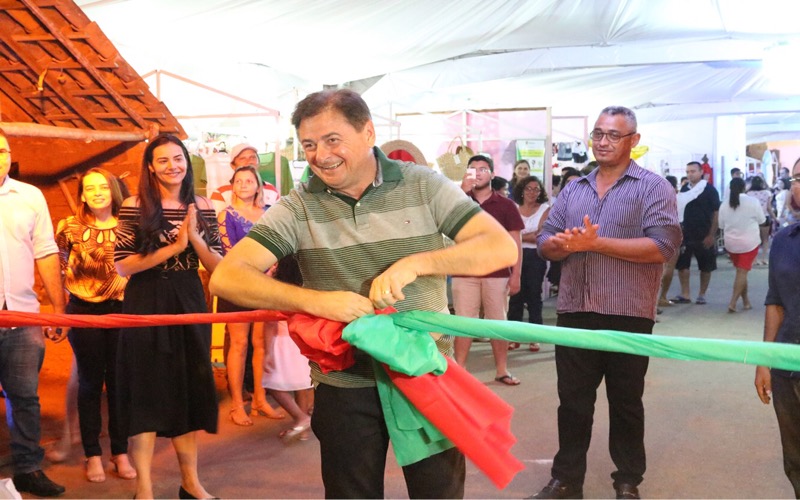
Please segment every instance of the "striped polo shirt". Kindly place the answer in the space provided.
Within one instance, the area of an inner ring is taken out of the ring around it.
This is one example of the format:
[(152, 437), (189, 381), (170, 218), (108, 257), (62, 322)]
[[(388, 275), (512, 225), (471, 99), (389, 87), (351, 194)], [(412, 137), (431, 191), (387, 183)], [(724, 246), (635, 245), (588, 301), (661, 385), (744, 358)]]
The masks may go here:
[[(291, 192), (270, 208), (253, 228), (248, 236), (266, 247), (279, 259), (290, 254), (296, 254), (306, 288), (325, 291), (350, 291), (368, 297), (372, 281), (393, 263), (408, 255), (445, 248), (443, 235), (452, 239), (480, 209), (456, 184), (429, 168), (388, 159), (379, 148), (373, 148), (379, 167), (376, 179), (359, 200), (337, 193), (315, 177)], [(445, 276), (421, 276), (402, 290), (407, 298), (394, 304), (399, 311), (416, 310), (447, 311)], [(356, 365), (345, 371), (323, 374), (315, 363), (311, 363), (313, 380), (339, 387), (367, 387), (375, 385), (371, 362), (366, 353), (356, 352)], [(452, 349), (452, 338), (443, 336), (437, 343), (441, 351), (447, 353)]]
[[(558, 232), (577, 227), (584, 227), (583, 218), (587, 214), (593, 224), (600, 224), (596, 234), (601, 237), (627, 239), (647, 237), (651, 238), (667, 261), (672, 257), (681, 243), (681, 231), (678, 219), (675, 193), (668, 181), (631, 161), (627, 170), (606, 193), (602, 199), (598, 197), (596, 181), (597, 169), (587, 176), (568, 184), (559, 195), (537, 240), (538, 247)], [(563, 262), (557, 306), (558, 313), (589, 312), (655, 319), (655, 312), (663, 265), (659, 263), (635, 263), (594, 252), (571, 253)]]

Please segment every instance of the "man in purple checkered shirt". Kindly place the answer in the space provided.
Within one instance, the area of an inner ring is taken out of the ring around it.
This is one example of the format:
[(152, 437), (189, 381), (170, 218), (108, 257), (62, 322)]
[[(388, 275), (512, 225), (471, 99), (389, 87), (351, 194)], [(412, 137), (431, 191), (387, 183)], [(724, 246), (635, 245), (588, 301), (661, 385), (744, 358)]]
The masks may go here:
[[(615, 106), (602, 110), (591, 133), (593, 153), (600, 167), (587, 176), (569, 184), (560, 194), (538, 238), (539, 253), (546, 259), (563, 262), (557, 307), (557, 326), (595, 330), (613, 330), (644, 334), (652, 334), (663, 263), (673, 256), (682, 241), (674, 191), (665, 179), (638, 166), (630, 157), (631, 149), (640, 142), (635, 114), (629, 109)], [(609, 401), (610, 424), (609, 449), (617, 470), (611, 474), (617, 498), (639, 498), (638, 488), (645, 470), (643, 389), (649, 358), (635, 355), (556, 346), (556, 363), (560, 405), (558, 410), (559, 450), (554, 459), (551, 482), (533, 498), (582, 498), (588, 448), (590, 443), (596, 391), (604, 377)]]

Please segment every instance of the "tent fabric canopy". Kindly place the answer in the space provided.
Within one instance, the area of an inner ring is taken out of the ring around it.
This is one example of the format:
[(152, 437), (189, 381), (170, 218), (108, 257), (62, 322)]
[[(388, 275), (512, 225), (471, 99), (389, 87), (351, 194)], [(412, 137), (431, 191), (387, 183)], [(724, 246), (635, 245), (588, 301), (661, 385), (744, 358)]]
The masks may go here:
[[(346, 85), (362, 93), (376, 114), (512, 107), (551, 106), (555, 115), (593, 115), (607, 104), (621, 104), (637, 109), (641, 121), (654, 122), (691, 119), (728, 114), (746, 114), (749, 142), (793, 138), (800, 127), (800, 99), (790, 85), (794, 63), (777, 67), (791, 72), (775, 75), (765, 61), (774, 53), (800, 46), (800, 30), (796, 22), (800, 4), (792, 0), (767, 0), (756, 3), (746, 0), (466, 0), (433, 2), (420, 0), (359, 2), (341, 1), (257, 1), (203, 0), (160, 2), (153, 0), (78, 0), (87, 16), (95, 21), (140, 75), (155, 69), (165, 69), (277, 109), (287, 116), (297, 99), (326, 85)], [(181, 102), (179, 95), (166, 103), (177, 116), (197, 102)]]

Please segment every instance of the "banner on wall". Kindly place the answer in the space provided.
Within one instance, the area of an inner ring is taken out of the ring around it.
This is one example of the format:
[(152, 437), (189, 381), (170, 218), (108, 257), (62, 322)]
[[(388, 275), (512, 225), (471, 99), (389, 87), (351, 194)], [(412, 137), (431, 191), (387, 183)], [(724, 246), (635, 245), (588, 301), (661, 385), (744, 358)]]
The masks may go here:
[(518, 139), (516, 142), (516, 154), (517, 160), (526, 159), (531, 167), (530, 174), (536, 176), (540, 179), (544, 179), (545, 142), (545, 139)]

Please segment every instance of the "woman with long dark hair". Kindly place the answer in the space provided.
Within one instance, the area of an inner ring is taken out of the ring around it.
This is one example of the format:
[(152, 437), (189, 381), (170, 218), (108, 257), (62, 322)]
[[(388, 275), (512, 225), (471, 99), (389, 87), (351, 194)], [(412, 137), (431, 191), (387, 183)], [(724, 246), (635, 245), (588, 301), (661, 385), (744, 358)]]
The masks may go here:
[(734, 313), (740, 296), (745, 310), (752, 308), (748, 295), (747, 284), (747, 276), (758, 253), (760, 242), (759, 225), (764, 223), (765, 217), (758, 200), (743, 194), (746, 188), (745, 181), (740, 178), (733, 178), (730, 183), (729, 197), (728, 202), (721, 205), (719, 212), (719, 226), (723, 233), (724, 245), (736, 269), (736, 275), (733, 286), (733, 291), (728, 308), (729, 312)]
[[(522, 264), (520, 284), (520, 291), (510, 297), (507, 319), (514, 321), (522, 321), (525, 307), (528, 311), (528, 322), (536, 324), (543, 324), (542, 313), (542, 288), (547, 266), (547, 262), (538, 255), (536, 240), (537, 236), (549, 213), (550, 207), (542, 182), (536, 176), (529, 176), (518, 181), (513, 191), (513, 198), (517, 202), (525, 227), (521, 232), (522, 246)], [(530, 345), (530, 350), (535, 352), (539, 350), (538, 342)], [(510, 349), (519, 347), (519, 343), (513, 342), (508, 345)]]
[[(85, 172), (78, 181), (78, 199), (80, 203), (76, 214), (60, 221), (56, 231), (56, 241), (69, 299), (66, 310), (67, 314), (90, 314), (101, 315), (122, 312), (122, 301), (127, 280), (118, 275), (113, 263), (118, 217), (123, 198), (119, 182), (113, 174), (101, 168), (92, 168)], [(128, 437), (121, 431), (115, 402), (116, 390), (116, 362), (119, 328), (72, 328), (68, 335), (75, 357), (78, 376), (78, 388), (77, 405), (81, 438), (86, 459), (86, 479), (91, 482), (103, 482), (106, 478), (101, 456), (102, 450), (99, 440), (101, 429), (101, 397), (105, 384), (108, 400), (108, 424), (112, 456), (111, 461), (118, 475), (124, 479), (132, 479), (137, 476), (127, 457)]]
[[(194, 195), (193, 172), (188, 152), (182, 142), (174, 136), (163, 133), (150, 142), (144, 152), (137, 195), (125, 200), (120, 212), (115, 258), (118, 274), (130, 277), (123, 304), (123, 312), (130, 314), (174, 314), (207, 312), (206, 301), (198, 270), (201, 263), (211, 274), (221, 258), (221, 244), (214, 210), (207, 199)], [(210, 498), (198, 478), (196, 430), (216, 433), (218, 408), (210, 355), (211, 329), (210, 324), (128, 328), (121, 331), (117, 361), (118, 383), (118, 407), (126, 436), (132, 436), (132, 453), (138, 475), (136, 498), (154, 498), (151, 469), (156, 436), (171, 438), (181, 470), (180, 498)]]

